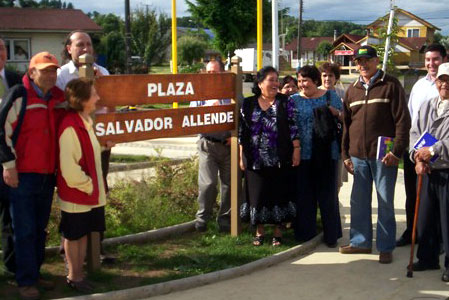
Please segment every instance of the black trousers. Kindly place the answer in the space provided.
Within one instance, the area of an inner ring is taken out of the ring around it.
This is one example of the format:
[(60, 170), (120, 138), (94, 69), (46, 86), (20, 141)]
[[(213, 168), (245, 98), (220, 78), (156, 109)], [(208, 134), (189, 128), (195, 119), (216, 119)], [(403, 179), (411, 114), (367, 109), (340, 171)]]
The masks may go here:
[(439, 264), (440, 234), (441, 234), (445, 255), (445, 266), (449, 268), (449, 168), (442, 170), (432, 170), (431, 174), (423, 175), (428, 178), (428, 185), (421, 200), (419, 214), (418, 231), (420, 243), (418, 247), (417, 256), (420, 261), (429, 264)]
[(13, 235), (12, 221), (9, 208), (8, 190), (8, 186), (4, 183), (3, 178), (3, 169), (0, 165), (0, 218), (1, 238), (1, 242), (3, 254), (3, 261), (6, 268), (9, 272), (15, 273), (16, 269)]
[(415, 169), (415, 164), (410, 160), (408, 151), (406, 151), (403, 156), (404, 166), (404, 181), (406, 197), (405, 209), (406, 211), (406, 229), (403, 234), (403, 237), (407, 239), (411, 239), (415, 210), (417, 187), (417, 177)]
[(312, 160), (301, 160), (298, 170), (297, 181), (296, 185), (298, 189), (296, 202), (297, 212), (297, 216), (293, 223), (294, 227), (295, 237), (298, 241), (307, 241), (317, 235), (317, 206), (319, 205), (323, 227), (323, 234), (324, 242), (329, 245), (335, 244), (342, 235), (341, 221), (340, 217), (337, 190), (337, 160), (334, 160), (324, 168), (320, 168), (316, 167)]

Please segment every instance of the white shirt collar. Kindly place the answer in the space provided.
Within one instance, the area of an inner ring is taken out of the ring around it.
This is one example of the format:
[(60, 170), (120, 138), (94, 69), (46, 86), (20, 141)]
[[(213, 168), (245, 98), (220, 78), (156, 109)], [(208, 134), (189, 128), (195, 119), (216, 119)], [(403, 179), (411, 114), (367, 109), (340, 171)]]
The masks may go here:
[(432, 79), (429, 73), (428, 72), (425, 78), (425, 79), (431, 83), (431, 85), (435, 84), (435, 79)]
[(78, 72), (78, 68), (77, 68), (72, 60), (68, 63), (68, 69), (70, 74), (76, 74)]

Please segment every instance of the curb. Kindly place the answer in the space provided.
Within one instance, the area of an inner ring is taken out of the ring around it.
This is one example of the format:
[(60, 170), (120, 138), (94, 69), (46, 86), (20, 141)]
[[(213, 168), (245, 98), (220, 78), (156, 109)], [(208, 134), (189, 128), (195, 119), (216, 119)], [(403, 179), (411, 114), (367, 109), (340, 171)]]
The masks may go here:
[(182, 163), (182, 162), (188, 160), (186, 159), (170, 159), (172, 160), (162, 161), (145, 162), (127, 163), (111, 163), (109, 170), (109, 173), (121, 172), (126, 171), (130, 171), (134, 170), (150, 168), (155, 167), (157, 163), (158, 164), (163, 162), (169, 165), (176, 165)]
[(322, 242), (322, 233), (321, 233), (309, 241), (269, 257), (264, 258), (236, 267), (181, 279), (139, 287), (128, 289), (75, 297), (60, 298), (59, 300), (116, 300), (139, 299), (166, 294), (171, 292), (180, 291), (197, 287), (208, 284), (241, 276), (246, 275), (257, 270), (263, 269), (285, 261), (296, 256), (303, 255), (316, 248)]
[[(184, 223), (162, 228), (123, 236), (111, 238), (106, 239), (102, 241), (103, 246), (109, 246), (128, 243), (129, 244), (136, 244), (151, 241), (157, 240), (164, 239), (171, 236), (178, 235), (183, 233), (195, 231), (195, 221), (190, 221), (185, 223)], [(59, 246), (55, 246), (53, 247), (48, 247), (44, 250), (46, 255), (55, 255), (59, 253)]]

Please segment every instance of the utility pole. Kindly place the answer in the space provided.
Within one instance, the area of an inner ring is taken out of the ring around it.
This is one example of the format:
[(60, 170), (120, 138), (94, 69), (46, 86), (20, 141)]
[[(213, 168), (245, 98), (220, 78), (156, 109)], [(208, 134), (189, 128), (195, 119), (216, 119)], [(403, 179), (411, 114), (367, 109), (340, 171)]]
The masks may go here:
[(279, 38), (278, 19), (278, 0), (272, 0), (272, 66), (279, 71)]
[(125, 68), (125, 72), (126, 74), (130, 74), (130, 42), (131, 38), (130, 21), (130, 0), (125, 0), (125, 53), (126, 57), (125, 64), (126, 62)]
[(263, 1), (261, 0), (257, 0), (257, 70), (260, 70), (263, 66), (263, 14)]
[(387, 31), (387, 35), (385, 45), (385, 49), (383, 63), (382, 69), (385, 73), (386, 72), (390, 46), (391, 36), (392, 29), (394, 16), (395, 12), (394, 0), (390, 0), (390, 13), (388, 27)]
[(297, 49), (298, 67), (301, 67), (301, 48), (302, 30), (302, 22), (303, 4), (303, 0), (299, 0), (299, 9), (298, 28), (298, 34)]

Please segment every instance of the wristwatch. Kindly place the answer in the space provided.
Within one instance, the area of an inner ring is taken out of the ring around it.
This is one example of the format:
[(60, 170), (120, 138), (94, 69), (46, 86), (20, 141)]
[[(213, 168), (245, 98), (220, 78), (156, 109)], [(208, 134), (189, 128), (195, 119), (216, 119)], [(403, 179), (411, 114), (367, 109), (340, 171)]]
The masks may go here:
[(435, 154), (433, 146), (429, 147), (428, 149), (430, 153), (430, 154), (432, 158)]

